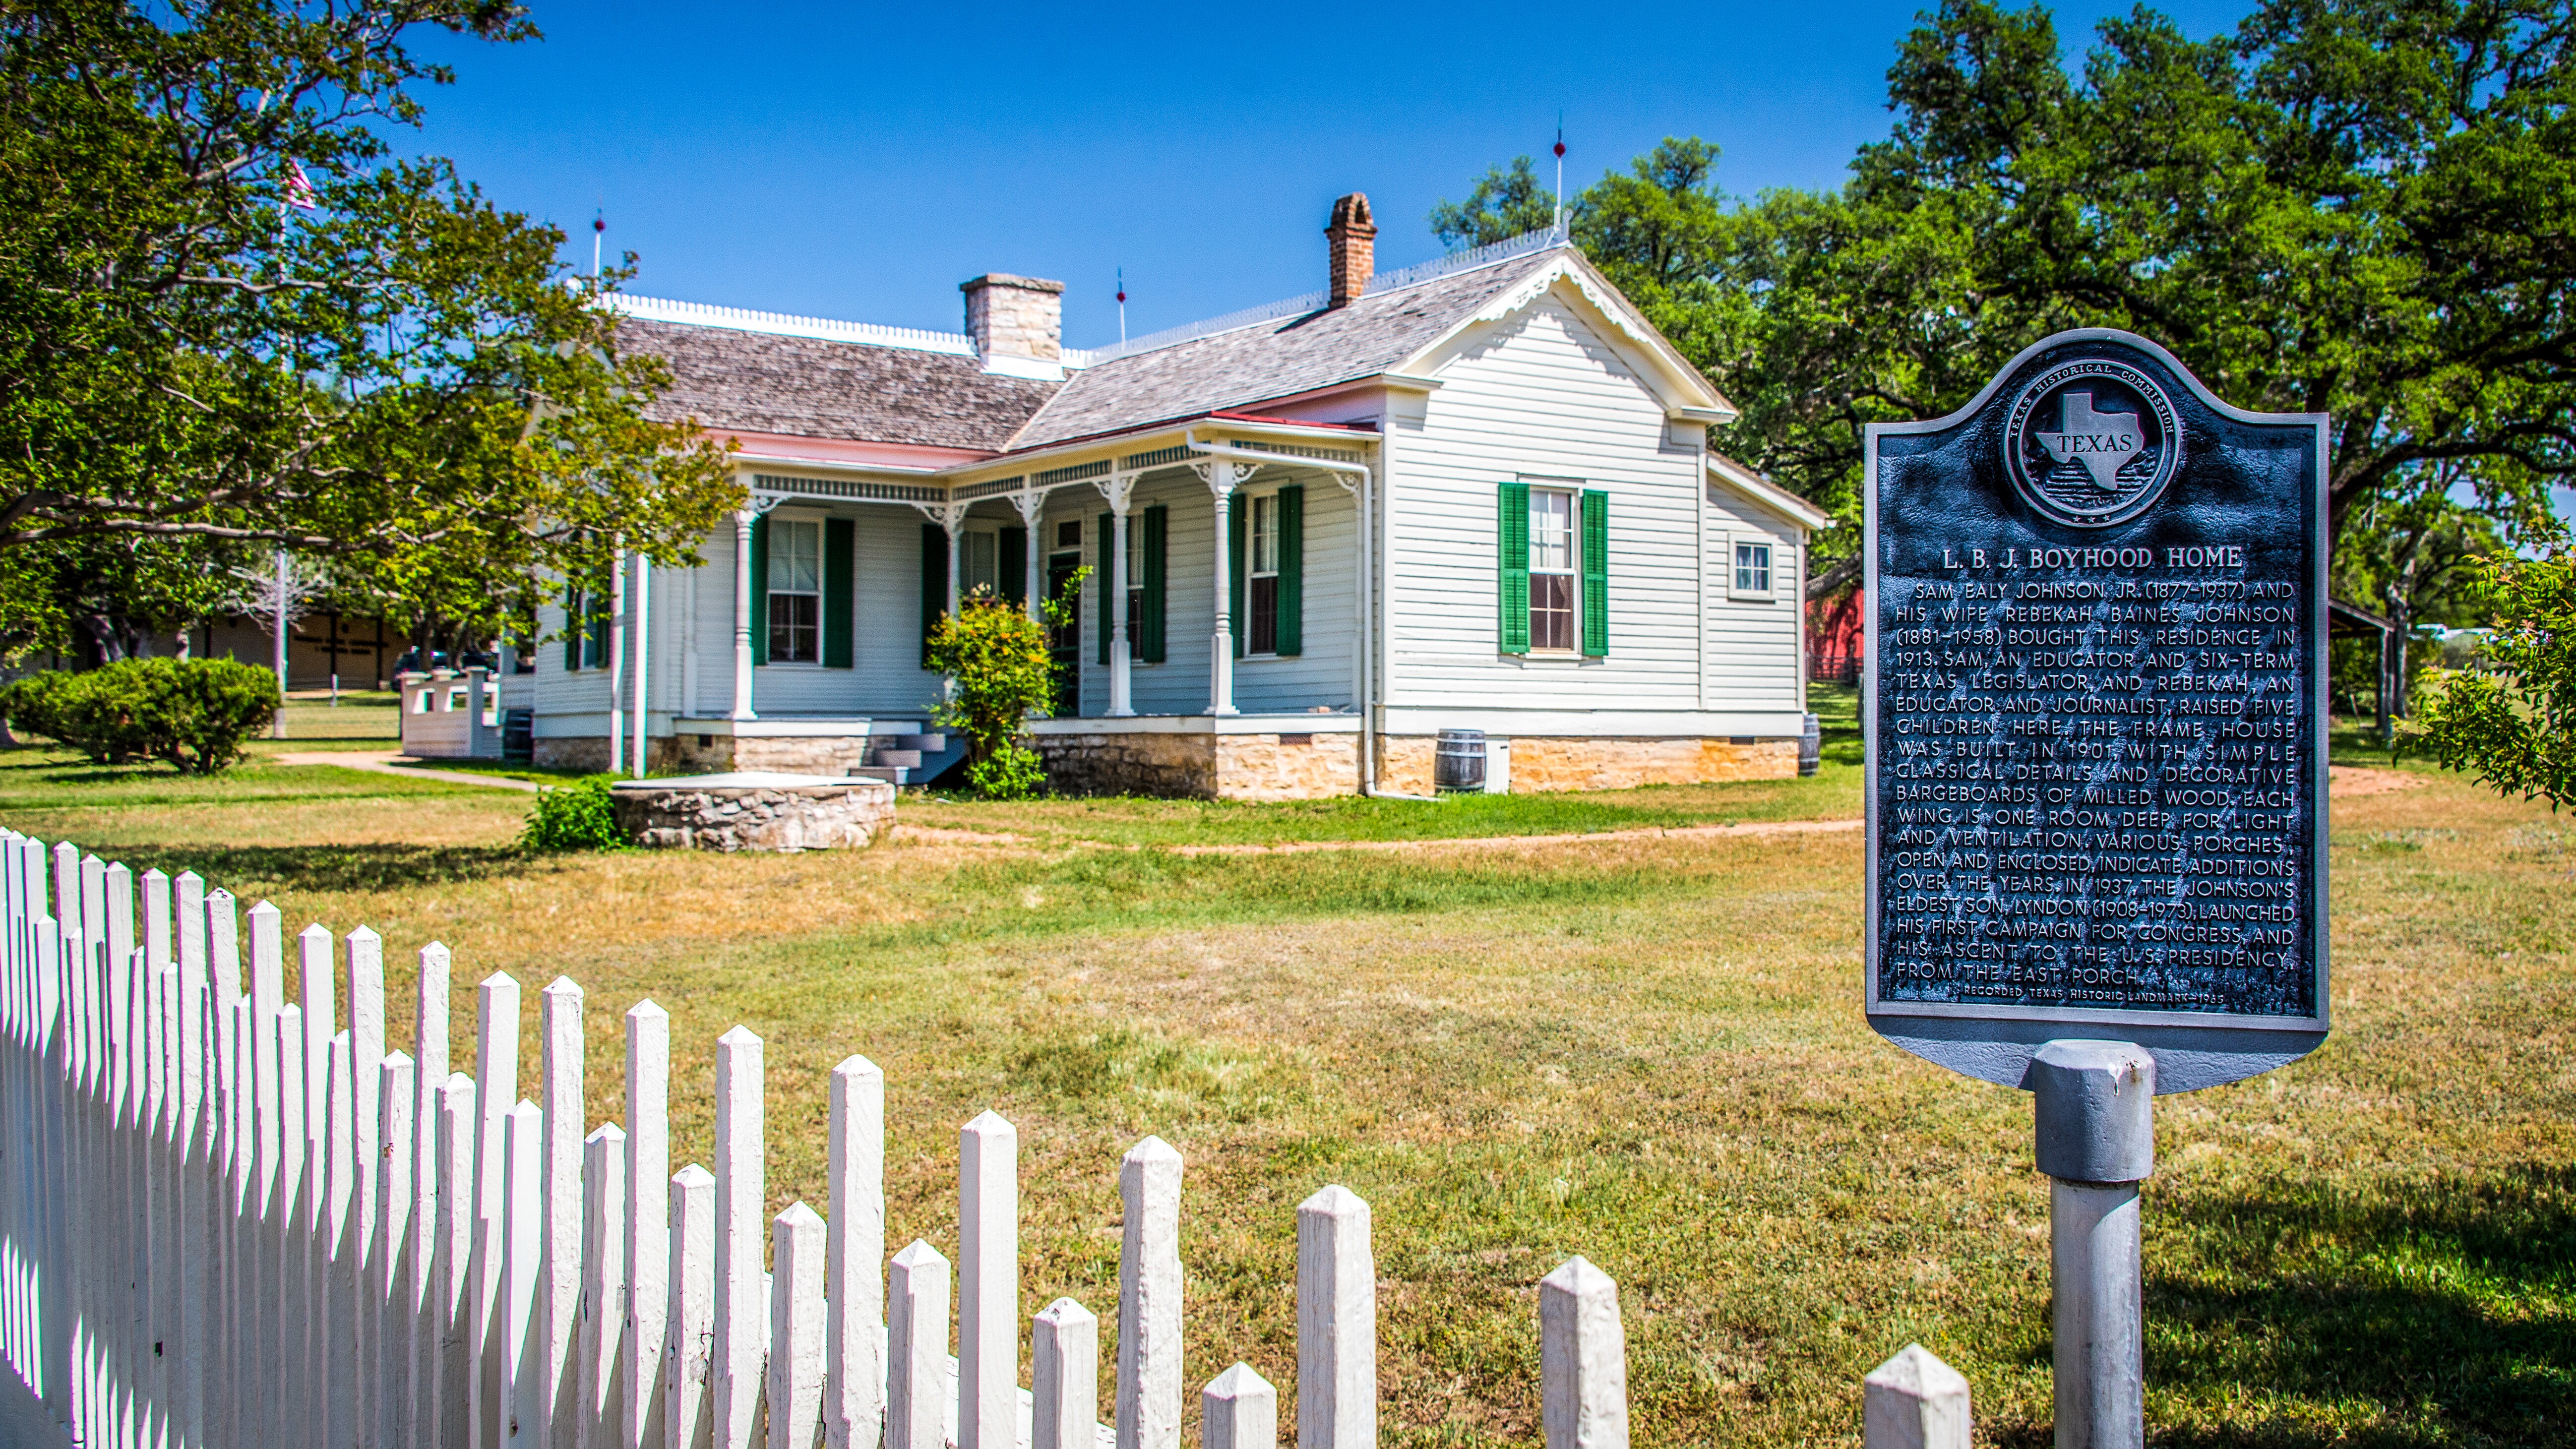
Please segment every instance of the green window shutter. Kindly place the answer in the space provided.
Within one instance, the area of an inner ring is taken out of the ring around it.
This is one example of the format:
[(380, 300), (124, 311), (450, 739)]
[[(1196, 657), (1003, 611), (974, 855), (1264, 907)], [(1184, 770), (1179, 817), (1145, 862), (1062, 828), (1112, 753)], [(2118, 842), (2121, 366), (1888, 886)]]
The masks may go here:
[(1150, 664), (1165, 660), (1165, 628), (1166, 547), (1168, 528), (1168, 507), (1157, 505), (1144, 509), (1141, 545), (1141, 617), (1138, 628), (1142, 636), (1139, 657)]
[(1526, 484), (1505, 483), (1498, 485), (1498, 580), (1499, 650), (1506, 654), (1526, 654), (1530, 651), (1529, 523), (1529, 490)]
[(1096, 548), (1099, 561), (1094, 582), (1099, 597), (1097, 655), (1099, 664), (1105, 666), (1110, 663), (1112, 633), (1114, 622), (1112, 597), (1114, 593), (1113, 553), (1115, 544), (1114, 514), (1104, 513), (1098, 516)]
[(754, 665), (766, 665), (769, 661), (769, 643), (767, 635), (769, 517), (764, 514), (755, 517), (752, 524), (749, 567), (750, 573), (750, 638)]
[(848, 519), (826, 519), (824, 529), (822, 624), (824, 667), (847, 669), (852, 667), (854, 524)]
[(1601, 658), (1608, 653), (1609, 635), (1607, 615), (1609, 558), (1606, 491), (1586, 490), (1580, 495), (1580, 561), (1582, 654)]
[(564, 667), (567, 672), (578, 672), (582, 666), (582, 652), (589, 621), (584, 592), (577, 588), (568, 587), (565, 594), (564, 607)]
[(1302, 485), (1288, 485), (1277, 490), (1278, 553), (1276, 595), (1275, 653), (1284, 657), (1302, 653)]
[(1030, 531), (1024, 527), (999, 529), (998, 566), (1002, 577), (1001, 594), (1014, 607), (1025, 608), (1027, 601), (1027, 568)]
[(606, 668), (608, 660), (610, 638), (615, 628), (612, 612), (612, 597), (605, 586), (586, 596), (585, 640), (585, 659), (591, 667)]
[(930, 669), (930, 647), (932, 635), (947, 606), (947, 539), (945, 531), (939, 525), (925, 523), (921, 532), (921, 651), (921, 668)]
[(1245, 656), (1248, 631), (1246, 570), (1248, 563), (1248, 515), (1251, 501), (1238, 494), (1232, 497), (1229, 513), (1229, 599), (1228, 604), (1233, 653), (1238, 659)]

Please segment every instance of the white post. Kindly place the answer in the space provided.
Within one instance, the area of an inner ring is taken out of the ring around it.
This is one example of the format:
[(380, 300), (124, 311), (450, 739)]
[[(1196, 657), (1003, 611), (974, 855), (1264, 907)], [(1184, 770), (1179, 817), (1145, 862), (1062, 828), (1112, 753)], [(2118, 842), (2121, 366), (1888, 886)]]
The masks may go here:
[(633, 756), (631, 776), (638, 779), (647, 777), (649, 761), (649, 742), (650, 586), (651, 566), (650, 557), (639, 551), (635, 557), (635, 575), (631, 603), (634, 639), (631, 694), (633, 715), (631, 735)]
[(1211, 641), (1210, 696), (1208, 712), (1211, 716), (1229, 716), (1237, 712), (1232, 699), (1233, 622), (1230, 611), (1231, 599), (1230, 574), (1233, 567), (1231, 517), (1232, 498), (1237, 485), (1251, 470), (1221, 459), (1201, 466), (1200, 470), (1214, 496), (1213, 599), (1214, 626)]
[(534, 1440), (561, 1449), (577, 1449), (575, 1401), (580, 1379), (572, 1356), (579, 1327), (583, 1273), (584, 992), (567, 977), (560, 976), (542, 990), (541, 1012), (544, 1134), (543, 1194), (545, 1219), (544, 1262), (538, 1309), (541, 1338), (536, 1359), (546, 1433)]
[(503, 1402), (502, 1322), (498, 1317), (506, 1269), (505, 1230), (508, 1120), (518, 1093), (520, 986), (508, 973), (495, 972), (478, 986), (476, 1086), (480, 1111), (475, 1146), (473, 1285), (468, 1314), (468, 1393), (470, 1428), (468, 1449), (502, 1449), (507, 1410)]
[(377, 1108), (384, 1146), (377, 1178), (376, 1232), (362, 1310), (366, 1323), (363, 1339), (374, 1347), (373, 1362), (361, 1369), (374, 1383), (373, 1412), (366, 1428), (369, 1443), (389, 1449), (410, 1444), (411, 1381), (418, 1358), (413, 1345), (421, 1322), (413, 1292), (416, 1240), (413, 1215), (419, 1203), (412, 1177), (416, 1144), (414, 1113), (418, 1099), (416, 1064), (409, 1055), (398, 1050), (385, 1055), (378, 1069)]
[(1319, 1191), (1298, 1206), (1298, 1413), (1300, 1449), (1374, 1449), (1377, 1443), (1374, 1266), (1369, 1205), (1346, 1188), (1335, 1184)]
[(1579, 1254), (1541, 1280), (1539, 1300), (1541, 1339), (1542, 1420), (1547, 1449), (1627, 1449), (1629, 1442), (1625, 1381), (1625, 1342), (1614, 1281)]
[(1276, 1388), (1247, 1364), (1239, 1361), (1203, 1389), (1203, 1449), (1278, 1449), (1278, 1398)]
[(1147, 1137), (1122, 1159), (1120, 1181), (1124, 1218), (1120, 1277), (1116, 1430), (1117, 1449), (1179, 1449), (1183, 1388), (1182, 1294), (1183, 1279), (1179, 1255), (1179, 1218), (1183, 1162), (1176, 1149), (1159, 1137)]
[(958, 1449), (1013, 1449), (1017, 1428), (1017, 1232), (1016, 1129), (989, 1109), (965, 1126), (960, 1135), (960, 1203)]
[(372, 1312), (367, 1305), (373, 1284), (385, 1278), (378, 1259), (380, 1199), (377, 1182), (383, 1170), (383, 1153), (392, 1140), (384, 1129), (380, 1095), (386, 1021), (381, 936), (363, 925), (345, 935), (342, 945), (355, 1098), (351, 1222), (350, 1273), (360, 1370), (352, 1374), (360, 1444), (374, 1448), (373, 1427), (385, 1417), (378, 1399), (382, 1381), (369, 1371), (378, 1355), (382, 1300)]
[(829, 1449), (876, 1449), (883, 1434), (886, 1372), (882, 1326), (885, 1322), (884, 1263), (884, 1075), (867, 1057), (853, 1055), (837, 1065), (832, 1073), (828, 1145), (829, 1241), (826, 1294), (829, 1311), (824, 1428)]
[(1032, 1338), (1033, 1431), (1031, 1449), (1096, 1449), (1098, 1338), (1098, 1318), (1074, 1299), (1062, 1296), (1034, 1316)]
[(946, 611), (952, 619), (960, 613), (962, 599), (960, 543), (965, 505), (949, 504), (944, 511), (942, 522), (946, 540), (947, 562), (947, 590)]
[(717, 1181), (705, 1168), (692, 1163), (673, 1175), (668, 1186), (669, 1245), (669, 1316), (666, 1332), (663, 1418), (666, 1449), (706, 1449), (714, 1437), (711, 1386), (716, 1309)]
[(479, 1339), (473, 1323), (479, 1304), (473, 1271), (480, 1230), (476, 1194), (477, 1153), (483, 1119), (476, 1080), (463, 1073), (451, 1073), (445, 1085), (440, 1104), (436, 1255), (431, 1283), (437, 1300), (433, 1324), (437, 1332), (437, 1360), (430, 1379), (432, 1391), (420, 1414), (427, 1427), (420, 1443), (450, 1446), (471, 1441), (478, 1362), (473, 1350)]
[(626, 1201), (629, 1138), (614, 1123), (602, 1125), (583, 1140), (581, 1330), (578, 1351), (579, 1395), (575, 1405), (573, 1449), (614, 1449), (623, 1443), (622, 1398), (617, 1379), (621, 1365), (626, 1275), (625, 1242), (630, 1225)]
[(289, 682), (288, 652), (290, 564), (286, 550), (278, 549), (274, 556), (273, 643), (275, 672), (282, 707), (273, 721), (272, 738), (284, 740), (287, 736), (283, 705)]
[(403, 1299), (417, 1319), (411, 1340), (410, 1397), (404, 1408), (406, 1428), (396, 1443), (435, 1443), (436, 1388), (446, 1309), (437, 1292), (444, 1261), (440, 1256), (441, 1199), (447, 1189), (440, 1170), (444, 1095), (449, 1077), (449, 952), (435, 941), (420, 949), (415, 987), (414, 1044), (416, 1095), (413, 1117), (416, 1135), (412, 1173), (416, 1203), (413, 1213), (409, 1279)]
[(1113, 515), (1112, 566), (1110, 609), (1111, 624), (1109, 717), (1129, 717), (1133, 715), (1131, 685), (1131, 644), (1127, 618), (1130, 583), (1128, 577), (1129, 497), (1132, 478), (1124, 478), (1111, 498)]
[(326, 1406), (325, 1432), (317, 1440), (339, 1449), (354, 1445), (368, 1405), (361, 1368), (366, 1363), (360, 1307), (364, 1239), (361, 1227), (356, 1125), (360, 1096), (352, 1033), (342, 1029), (331, 1038), (326, 1061), (327, 1107), (324, 1118), (326, 1174), (321, 1184), (323, 1219), (312, 1251), (316, 1290), (308, 1340), (317, 1399)]
[(495, 1360), (498, 1365), (496, 1443), (506, 1449), (530, 1449), (545, 1442), (548, 1382), (543, 1365), (540, 1316), (541, 1277), (546, 1256), (544, 1114), (536, 1104), (521, 1099), (510, 1109), (504, 1121), (505, 1195), (503, 1248), (504, 1272), (498, 1306)]
[(1971, 1449), (1970, 1390), (1965, 1378), (1918, 1344), (1909, 1344), (1867, 1376), (1864, 1391), (1864, 1449)]
[[(309, 1100), (303, 1085), (308, 1073), (310, 1049), (300, 1006), (285, 1006), (272, 1022), (281, 1076), (277, 1130), (279, 1149), (264, 1227), (260, 1290), (264, 1317), (253, 1355), (261, 1367), (262, 1403), (270, 1443), (295, 1443), (325, 1417), (307, 1379), (306, 1327), (312, 1309), (307, 1298), (310, 1270), (308, 1251), (316, 1196), (305, 1123)], [(254, 911), (254, 940), (260, 934)]]
[(669, 1076), (669, 1015), (648, 999), (626, 1013), (627, 1215), (624, 1253), (627, 1275), (621, 1366), (622, 1420), (625, 1449), (662, 1449), (664, 1347), (670, 1311), (669, 1155), (668, 1106)]
[(949, 1299), (949, 1262), (926, 1243), (917, 1239), (893, 1258), (890, 1271), (888, 1324), (889, 1370), (884, 1449), (945, 1449), (948, 1396), (946, 1391)]
[(751, 537), (755, 513), (749, 509), (736, 511), (734, 643), (732, 720), (753, 720), (753, 652), (751, 636), (751, 616), (754, 581), (751, 577)]
[(715, 1449), (752, 1449), (762, 1386), (762, 1360), (767, 1348), (767, 1298), (764, 1282), (764, 1203), (763, 1040), (739, 1025), (719, 1038), (716, 1091), (716, 1291), (712, 1399)]
[(619, 771), (624, 760), (623, 737), (624, 719), (622, 697), (625, 660), (625, 632), (628, 624), (627, 609), (626, 558), (623, 549), (612, 550), (611, 589), (607, 668), (607, 754), (603, 770), (612, 774)]
[(1043, 586), (1047, 547), (1040, 535), (1045, 499), (1044, 490), (1029, 488), (1012, 495), (1012, 501), (1022, 520), (1027, 536), (1024, 564), (1024, 599), (1026, 611), (1031, 620), (1043, 622)]
[(821, 1430), (826, 1330), (825, 1318), (826, 1230), (824, 1221), (800, 1200), (772, 1220), (773, 1272), (769, 1310), (770, 1332), (767, 1372), (767, 1449), (813, 1449)]

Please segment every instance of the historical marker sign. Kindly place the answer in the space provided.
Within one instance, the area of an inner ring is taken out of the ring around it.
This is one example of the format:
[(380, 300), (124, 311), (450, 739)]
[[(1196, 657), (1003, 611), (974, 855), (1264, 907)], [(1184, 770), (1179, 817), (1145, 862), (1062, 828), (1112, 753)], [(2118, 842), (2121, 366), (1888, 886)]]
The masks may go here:
[(2022, 353), (1964, 410), (1936, 421), (1869, 428), (1866, 540), (1869, 899), (1867, 1010), (1873, 1027), (1907, 1049), (1981, 1079), (2020, 1086), (2037, 1045), (2069, 1036), (2133, 1041), (2155, 1054), (2159, 1092), (2189, 1090), (2265, 1071), (2314, 1049), (2327, 1032), (2326, 793), (2326, 418), (2248, 413), (2219, 402), (2158, 345), (2121, 331), (2063, 332)]

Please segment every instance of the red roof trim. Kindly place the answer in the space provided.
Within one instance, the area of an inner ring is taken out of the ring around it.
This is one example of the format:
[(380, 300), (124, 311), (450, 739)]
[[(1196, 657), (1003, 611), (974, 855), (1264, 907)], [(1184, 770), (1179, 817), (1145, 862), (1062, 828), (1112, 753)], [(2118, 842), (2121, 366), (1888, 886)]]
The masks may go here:
[(1218, 410), (1205, 415), (1213, 419), (1280, 425), (1371, 434), (1375, 434), (1379, 431), (1375, 426), (1365, 423), (1334, 423), (1259, 414), (1236, 410)]

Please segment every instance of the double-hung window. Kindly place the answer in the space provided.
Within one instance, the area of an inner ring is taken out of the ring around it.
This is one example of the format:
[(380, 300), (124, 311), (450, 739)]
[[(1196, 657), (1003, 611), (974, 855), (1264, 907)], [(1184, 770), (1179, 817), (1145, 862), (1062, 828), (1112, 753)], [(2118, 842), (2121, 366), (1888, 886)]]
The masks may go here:
[(1252, 655), (1275, 655), (1278, 651), (1279, 599), (1281, 551), (1280, 499), (1275, 493), (1250, 498), (1249, 549), (1246, 578), (1247, 599), (1246, 652)]
[(1574, 491), (1534, 487), (1529, 490), (1529, 551), (1530, 647), (1534, 650), (1572, 651), (1576, 646), (1577, 605), (1576, 502)]
[(1769, 600), (1774, 598), (1774, 550), (1771, 541), (1739, 536), (1732, 541), (1732, 563), (1728, 592), (1730, 598), (1738, 600)]
[(769, 521), (767, 597), (768, 659), (771, 663), (819, 663), (821, 638), (822, 525), (818, 522), (775, 519)]
[(1002, 580), (999, 575), (998, 534), (991, 532), (978, 531), (965, 533), (960, 539), (963, 569), (961, 597), (971, 596), (980, 591), (989, 596), (1000, 597)]
[(1144, 562), (1146, 556), (1143, 521), (1140, 515), (1130, 517), (1125, 530), (1126, 544), (1125, 566), (1127, 587), (1125, 621), (1132, 662), (1142, 662), (1142, 632), (1144, 621), (1145, 581)]

